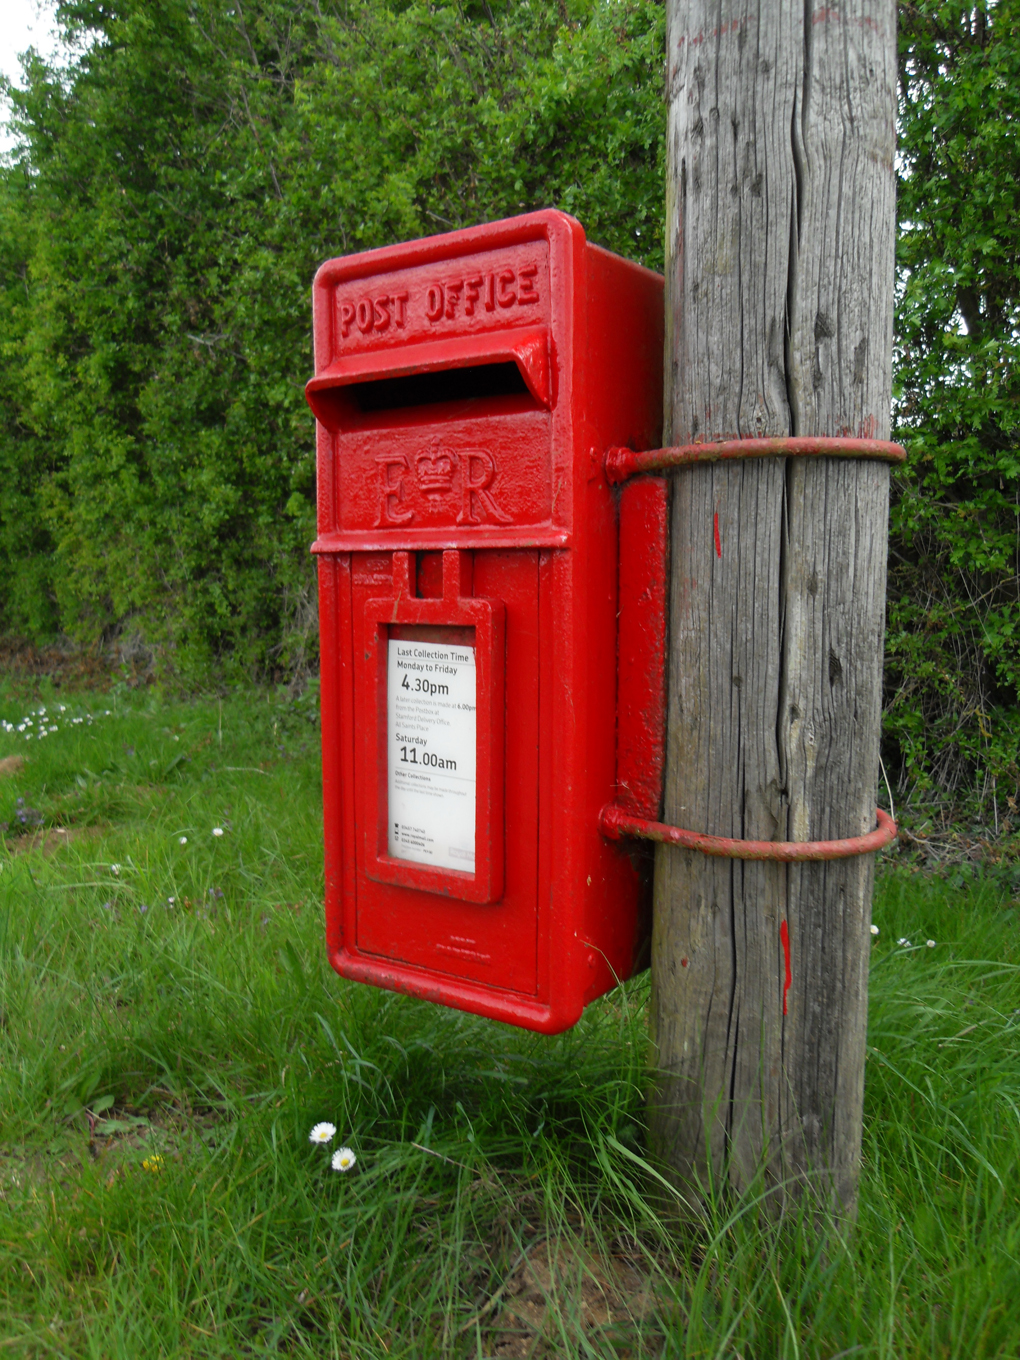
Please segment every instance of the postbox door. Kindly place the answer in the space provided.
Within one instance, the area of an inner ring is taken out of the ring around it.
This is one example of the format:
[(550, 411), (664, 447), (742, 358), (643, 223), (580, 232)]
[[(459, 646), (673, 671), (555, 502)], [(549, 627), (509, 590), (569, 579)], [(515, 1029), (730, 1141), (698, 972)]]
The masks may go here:
[[(453, 872), (432, 874), (432, 888), (379, 879), (373, 812), (382, 802), (382, 818), (386, 818), (387, 765), (378, 734), (389, 709), (385, 685), (380, 686), (379, 655), (358, 640), (359, 620), (377, 613), (388, 575), (392, 589), (394, 554), (354, 554), (352, 561), (352, 653), (354, 657), (354, 729), (361, 748), (355, 761), (355, 817), (361, 821), (353, 840), (358, 861), (356, 901), (345, 915), (345, 935), (360, 954), (531, 996), (538, 991), (539, 647), (539, 562), (534, 549), (465, 552), (473, 600), (497, 602), (503, 614), (497, 731), (504, 746), (496, 762), (501, 783), (492, 804), (499, 808), (499, 824), (486, 830), (499, 841), (491, 851), (500, 862), (499, 887), (488, 901), (470, 901), (462, 895), (463, 876)], [(435, 603), (428, 616), (453, 630), (465, 627), (461, 611), (443, 609), (442, 552), (409, 553), (417, 598)], [(410, 864), (405, 879), (429, 878)], [(487, 720), (480, 694), (479, 724)]]

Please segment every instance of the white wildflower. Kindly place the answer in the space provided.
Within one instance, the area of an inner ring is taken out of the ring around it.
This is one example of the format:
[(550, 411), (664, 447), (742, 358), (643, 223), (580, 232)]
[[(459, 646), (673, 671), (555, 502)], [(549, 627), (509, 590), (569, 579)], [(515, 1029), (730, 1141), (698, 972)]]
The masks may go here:
[(926, 946), (929, 948), (935, 948), (936, 942), (932, 939), (928, 939), (926, 942)]
[(354, 1165), (356, 1161), (355, 1155), (351, 1149), (347, 1147), (342, 1147), (334, 1153), (331, 1164), (334, 1171), (341, 1172), (345, 1172), (351, 1169)]
[(183, 835), (179, 837), (179, 844), (184, 845), (188, 844), (188, 840), (187, 836)]
[(335, 1135), (337, 1129), (332, 1123), (326, 1122), (320, 1122), (313, 1127), (308, 1138), (312, 1143), (321, 1144), (329, 1143)]
[(212, 835), (215, 837), (221, 837), (225, 834), (223, 828), (219, 827), (214, 827), (212, 830)]
[(879, 933), (879, 927), (873, 923), (870, 927), (870, 931), (873, 936), (877, 936)]

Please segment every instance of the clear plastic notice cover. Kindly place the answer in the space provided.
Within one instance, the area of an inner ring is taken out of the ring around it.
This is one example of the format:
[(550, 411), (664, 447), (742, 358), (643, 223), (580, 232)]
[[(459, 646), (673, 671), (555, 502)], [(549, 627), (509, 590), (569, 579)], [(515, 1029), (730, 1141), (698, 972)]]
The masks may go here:
[(388, 638), (387, 679), (388, 854), (396, 859), (470, 873), (475, 869), (477, 740), (476, 735), (477, 688), (475, 646), (443, 642)]

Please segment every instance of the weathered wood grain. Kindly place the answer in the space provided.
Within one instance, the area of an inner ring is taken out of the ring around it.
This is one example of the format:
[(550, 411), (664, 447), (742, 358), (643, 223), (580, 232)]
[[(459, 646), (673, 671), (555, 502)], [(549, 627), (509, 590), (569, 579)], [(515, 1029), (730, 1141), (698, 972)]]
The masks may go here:
[[(671, 442), (781, 434), (847, 434), (885, 439), (889, 424), (894, 223), (895, 9), (861, 0), (837, 9), (787, 2), (671, 0), (667, 37), (670, 159), (667, 184), (667, 427)], [(804, 458), (694, 467), (673, 478), (671, 654), (665, 819), (718, 835), (775, 840), (836, 838), (859, 834), (875, 823), (889, 470), (878, 464)], [(712, 1180), (744, 1189), (762, 1166), (780, 1203), (791, 1186), (812, 1185), (852, 1206), (859, 1160), (872, 859), (792, 867), (717, 860), (663, 846), (657, 851), (653, 953), (653, 1039), (662, 1076), (652, 1096), (652, 1133), (659, 1155), (688, 1189)], [(788, 922), (792, 984), (786, 993), (782, 921)]]

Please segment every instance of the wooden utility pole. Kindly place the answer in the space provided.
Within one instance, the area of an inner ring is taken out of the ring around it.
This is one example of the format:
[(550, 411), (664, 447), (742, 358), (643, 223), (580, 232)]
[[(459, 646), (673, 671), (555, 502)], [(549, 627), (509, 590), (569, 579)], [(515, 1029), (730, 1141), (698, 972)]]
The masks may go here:
[[(668, 0), (668, 96), (666, 440), (673, 445), (751, 436), (832, 435), (889, 439), (895, 214), (896, 11), (892, 0), (853, 0), (833, 8), (809, 0)], [(673, 474), (670, 667), (665, 822), (724, 837), (799, 841), (857, 836), (875, 827), (884, 617), (889, 469), (877, 461), (775, 457), (690, 467)], [(651, 1101), (653, 1144), (687, 1194), (725, 1184), (743, 1191), (762, 1167), (774, 1206), (810, 1193), (853, 1212), (861, 1142), (873, 855), (816, 864), (751, 863), (662, 846), (657, 849), (653, 949), (653, 1036), (661, 1075)]]

